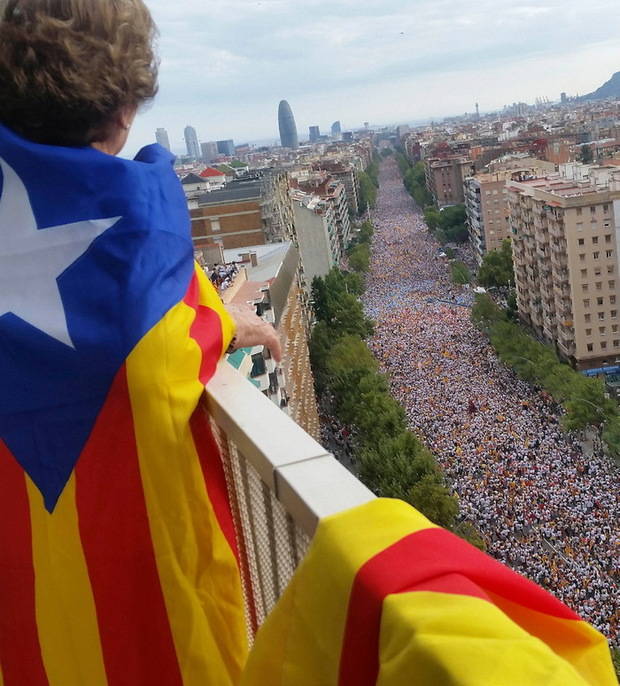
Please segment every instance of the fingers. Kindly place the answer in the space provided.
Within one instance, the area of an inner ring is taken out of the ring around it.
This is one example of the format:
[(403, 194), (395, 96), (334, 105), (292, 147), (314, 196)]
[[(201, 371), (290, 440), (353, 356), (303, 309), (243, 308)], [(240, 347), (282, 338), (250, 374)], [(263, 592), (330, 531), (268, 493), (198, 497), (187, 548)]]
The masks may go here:
[(271, 326), (268, 327), (272, 330), (271, 331), (265, 343), (269, 350), (271, 355), (275, 361), (278, 365), (282, 360), (282, 347), (281, 343), (280, 338), (275, 329)]

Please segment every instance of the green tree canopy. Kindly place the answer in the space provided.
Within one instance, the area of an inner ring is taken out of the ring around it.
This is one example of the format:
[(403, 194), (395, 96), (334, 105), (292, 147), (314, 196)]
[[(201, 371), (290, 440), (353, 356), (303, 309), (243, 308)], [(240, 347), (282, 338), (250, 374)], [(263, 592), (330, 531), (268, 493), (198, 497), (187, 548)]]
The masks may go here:
[(485, 287), (508, 287), (514, 280), (512, 249), (510, 239), (505, 239), (500, 249), (488, 252), (484, 255), (482, 264), (478, 274), (478, 282)]
[(469, 284), (471, 281), (471, 273), (469, 269), (466, 264), (460, 261), (456, 261), (451, 264), (451, 274), (453, 282), (460, 285)]

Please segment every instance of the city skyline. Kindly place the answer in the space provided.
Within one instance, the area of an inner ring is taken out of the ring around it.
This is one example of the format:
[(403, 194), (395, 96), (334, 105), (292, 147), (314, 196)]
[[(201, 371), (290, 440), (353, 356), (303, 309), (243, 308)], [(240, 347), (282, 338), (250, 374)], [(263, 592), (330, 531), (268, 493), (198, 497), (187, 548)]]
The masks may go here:
[(172, 149), (182, 148), (182, 129), (190, 120), (203, 140), (277, 140), (277, 127), (273, 115), (273, 105), (285, 97), (296, 114), (298, 129), (303, 131), (318, 123), (324, 131), (335, 118), (342, 120), (344, 129), (361, 126), (364, 120), (383, 125), (473, 112), (477, 101), (483, 113), (514, 101), (532, 102), (543, 95), (557, 100), (563, 90), (569, 94), (591, 92), (620, 68), (614, 36), (620, 20), (620, 8), (610, 0), (594, 0), (586, 5), (575, 0), (547, 0), (541, 5), (528, 4), (516, 6), (508, 0), (483, 0), (465, 13), (454, 0), (408, 2), (389, 0), (379, 6), (365, 0), (359, 2), (311, 0), (301, 5), (282, 0), (263, 0), (257, 3), (188, 0), (181, 10), (161, 0), (146, 0), (160, 28), (160, 91), (154, 103), (138, 116), (127, 147), (127, 155), (153, 140), (153, 130), (163, 126), (170, 132)]

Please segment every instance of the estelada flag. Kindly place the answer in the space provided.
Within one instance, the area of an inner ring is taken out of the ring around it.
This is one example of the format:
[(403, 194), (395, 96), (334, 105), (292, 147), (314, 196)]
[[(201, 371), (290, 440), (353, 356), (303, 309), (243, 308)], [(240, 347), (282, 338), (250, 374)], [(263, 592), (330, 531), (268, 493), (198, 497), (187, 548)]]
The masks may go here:
[(32, 144), (0, 126), (0, 632), (0, 684), (7, 686), (219, 685), (236, 683), (245, 660), (245, 628), (234, 536), (222, 468), (199, 398), (233, 334), (233, 324), (207, 278), (194, 264), (186, 202), (169, 153), (159, 146), (147, 146), (133, 161), (116, 158), (89, 148), (78, 149)]
[(584, 686), (612, 686), (616, 683), (606, 639), (550, 594), (452, 534), (436, 526), (402, 501), (378, 499), (355, 509), (322, 520), (310, 548), (279, 603), (259, 631), (241, 685), (316, 686)]

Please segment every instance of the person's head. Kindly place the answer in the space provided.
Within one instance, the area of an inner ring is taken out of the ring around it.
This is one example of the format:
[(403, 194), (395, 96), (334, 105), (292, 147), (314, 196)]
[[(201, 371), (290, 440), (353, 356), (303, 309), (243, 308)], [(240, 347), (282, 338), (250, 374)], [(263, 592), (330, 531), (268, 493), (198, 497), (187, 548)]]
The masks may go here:
[(114, 154), (123, 147), (137, 108), (157, 93), (157, 63), (153, 46), (156, 29), (150, 14), (142, 0), (0, 0), (0, 123), (33, 142), (65, 146), (96, 146)]

